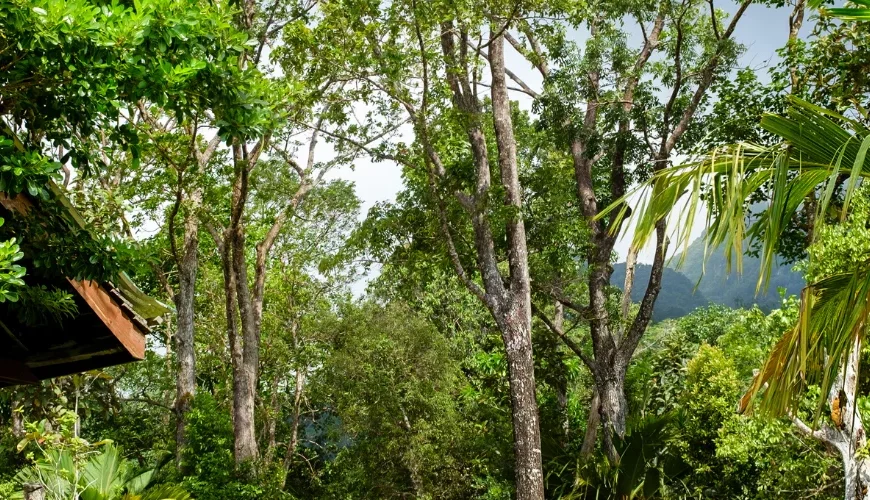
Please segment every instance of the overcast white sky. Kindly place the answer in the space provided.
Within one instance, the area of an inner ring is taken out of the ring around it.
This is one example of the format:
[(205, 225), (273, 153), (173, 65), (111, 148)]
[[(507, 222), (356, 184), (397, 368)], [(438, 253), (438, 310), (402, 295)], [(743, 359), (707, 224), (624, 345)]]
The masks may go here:
[[(754, 67), (761, 73), (766, 73), (767, 69), (776, 58), (776, 50), (784, 45), (788, 31), (788, 16), (791, 8), (772, 9), (759, 5), (752, 5), (748, 9), (735, 32), (736, 39), (748, 47), (740, 62), (742, 66)], [(361, 159), (355, 162), (355, 168), (344, 167), (330, 172), (330, 177), (346, 179), (355, 184), (357, 194), (363, 203), (362, 216), (375, 204), (382, 201), (391, 201), (402, 188), (401, 167), (391, 162), (373, 163), (367, 159)], [(533, 88), (540, 88), (541, 79), (526, 61), (509, 47), (506, 53), (507, 65)], [(630, 237), (625, 237), (617, 245), (616, 250), (623, 260), (628, 248)], [(532, 104), (528, 96), (518, 94), (513, 96), (527, 109)], [(646, 249), (639, 257), (639, 261), (649, 263), (652, 259), (652, 250)], [(733, 11), (736, 6), (717, 3), (717, 8)], [(695, 236), (699, 235), (702, 229), (700, 225), (692, 229)], [(803, 34), (810, 30), (805, 22)], [(578, 33), (578, 41), (582, 41), (581, 37)], [(696, 220), (704, 220), (700, 216)]]

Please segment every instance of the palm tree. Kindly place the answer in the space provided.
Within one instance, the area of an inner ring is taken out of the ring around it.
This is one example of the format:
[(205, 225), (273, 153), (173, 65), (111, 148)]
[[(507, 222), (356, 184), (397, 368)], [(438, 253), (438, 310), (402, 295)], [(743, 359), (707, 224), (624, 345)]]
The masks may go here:
[[(637, 192), (646, 195), (640, 209), (630, 216), (637, 219), (633, 244), (639, 249), (652, 237), (656, 222), (671, 215), (678, 206), (675, 242), (686, 247), (701, 203), (708, 207), (705, 237), (708, 248), (724, 247), (729, 266), (733, 258), (739, 273), (746, 242), (754, 240), (760, 244), (762, 265), (757, 288), (766, 286), (785, 227), (809, 198), (817, 200), (816, 229), (827, 220), (833, 198), (843, 196), (840, 217), (846, 217), (853, 197), (862, 179), (870, 177), (870, 130), (863, 123), (791, 96), (786, 115), (764, 115), (760, 127), (782, 140), (773, 146), (740, 143), (718, 148), (698, 161), (663, 170)], [(807, 285), (802, 294), (799, 318), (795, 326), (780, 339), (739, 404), (742, 411), (752, 411), (754, 406), (773, 416), (789, 415), (799, 430), (829, 444), (840, 452), (846, 472), (846, 499), (863, 498), (870, 483), (870, 461), (857, 451), (867, 446), (862, 418), (855, 404), (860, 349), (870, 327), (870, 260)], [(798, 407), (812, 384), (821, 388), (814, 418), (816, 425), (826, 402), (831, 411), (832, 421), (810, 427), (797, 417)], [(750, 214), (747, 200), (761, 188), (770, 195), (770, 204), (758, 217)], [(832, 9), (827, 12), (851, 19), (870, 19), (870, 9)], [(626, 218), (625, 204), (616, 203), (608, 211), (613, 217)], [(870, 0), (861, 0), (861, 4), (870, 7)]]
[[(682, 205), (675, 240), (679, 245), (688, 246), (695, 215), (705, 202), (709, 210), (705, 235), (708, 248), (724, 247), (727, 260), (736, 263), (738, 273), (748, 239), (760, 242), (762, 266), (757, 287), (763, 287), (773, 267), (778, 246), (788, 223), (810, 196), (818, 197), (817, 220), (822, 221), (836, 192), (845, 191), (840, 217), (844, 218), (861, 179), (870, 176), (870, 163), (866, 162), (870, 145), (870, 130), (858, 122), (791, 96), (787, 115), (765, 115), (760, 127), (782, 139), (781, 143), (767, 147), (751, 144), (737, 144), (718, 148), (699, 161), (663, 170), (650, 181), (651, 191), (633, 216), (637, 220), (633, 244), (641, 246), (653, 235), (655, 222), (670, 215), (674, 208)], [(800, 321), (777, 345), (743, 402), (744, 407), (751, 407), (754, 396), (767, 386), (761, 395), (764, 409), (775, 414), (789, 413), (801, 401), (807, 384), (820, 384), (824, 395), (830, 390), (839, 368), (846, 359), (855, 342), (863, 335), (866, 321), (870, 315), (870, 266), (869, 262), (847, 272), (827, 277), (806, 287), (803, 293)], [(751, 215), (747, 201), (758, 189), (767, 189), (771, 199), (770, 206), (759, 215)], [(623, 205), (615, 202), (610, 212), (618, 212)]]
[(16, 475), (16, 480), (19, 484), (28, 485), (36, 484), (41, 486), (46, 500), (189, 500), (191, 496), (180, 487), (169, 485), (151, 486), (156, 469), (142, 469), (134, 466), (129, 460), (123, 458), (118, 448), (111, 444), (103, 445), (101, 452), (89, 455), (83, 463), (77, 461), (69, 450), (45, 449), (44, 454), (32, 467), (23, 470)]

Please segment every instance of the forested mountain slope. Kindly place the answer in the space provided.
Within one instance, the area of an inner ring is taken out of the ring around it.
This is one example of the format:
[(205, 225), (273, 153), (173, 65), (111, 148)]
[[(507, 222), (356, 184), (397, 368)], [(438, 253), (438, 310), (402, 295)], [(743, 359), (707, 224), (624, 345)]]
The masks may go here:
[[(710, 301), (702, 291), (694, 289), (696, 284), (680, 272), (671, 268), (664, 268), (662, 280), (662, 289), (656, 302), (652, 320), (657, 321), (672, 318), (678, 318), (699, 307), (706, 306)], [(646, 264), (637, 264), (635, 272), (635, 279), (632, 291), (632, 302), (638, 302), (642, 300), (651, 271), (651, 266)], [(622, 289), (625, 279), (625, 263), (618, 263), (613, 266), (614, 270), (611, 280), (612, 284)]]
[[(743, 273), (738, 275), (734, 264), (729, 272), (724, 249), (718, 249), (712, 252), (705, 261), (703, 240), (699, 238), (687, 248), (684, 262), (680, 265), (680, 254), (672, 258), (664, 272), (661, 291), (655, 306), (654, 320), (659, 321), (664, 319), (684, 316), (697, 307), (712, 303), (732, 307), (750, 307), (756, 303), (763, 311), (768, 312), (781, 304), (778, 288), (785, 288), (787, 295), (798, 295), (805, 284), (801, 274), (793, 270), (791, 265), (780, 265), (772, 271), (769, 287), (756, 294), (756, 286), (760, 265), (759, 259), (747, 255), (743, 256)], [(650, 265), (638, 264), (635, 275), (635, 284), (632, 291), (632, 301), (641, 301), (650, 273)], [(610, 283), (622, 289), (625, 277), (625, 263), (617, 263)]]

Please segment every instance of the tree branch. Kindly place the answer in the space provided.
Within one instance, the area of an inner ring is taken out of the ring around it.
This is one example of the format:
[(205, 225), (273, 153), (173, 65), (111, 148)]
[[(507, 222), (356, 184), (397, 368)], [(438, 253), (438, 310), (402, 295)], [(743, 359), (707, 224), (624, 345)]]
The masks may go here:
[(546, 325), (549, 330), (560, 338), (567, 347), (579, 357), (593, 373), (596, 371), (597, 367), (594, 360), (590, 358), (583, 352), (581, 347), (575, 342), (557, 325), (550, 320), (544, 312), (533, 303), (532, 308), (533, 313)]
[[(533, 98), (538, 98), (539, 94), (527, 84), (521, 78), (505, 66), (504, 72), (510, 79), (519, 85), (520, 88), (515, 90), (522, 92)], [(477, 52), (479, 56), (487, 60), (489, 59), (489, 54), (481, 48), (473, 46), (470, 47)]]

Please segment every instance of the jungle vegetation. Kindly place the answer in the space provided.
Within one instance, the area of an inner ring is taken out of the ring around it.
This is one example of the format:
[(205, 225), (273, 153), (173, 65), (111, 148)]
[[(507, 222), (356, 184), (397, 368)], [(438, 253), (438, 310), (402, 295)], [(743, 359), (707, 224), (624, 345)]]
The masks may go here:
[[(152, 333), (144, 361), (0, 390), (0, 498), (32, 498), (34, 487), (48, 500), (403, 498), (437, 499), (650, 498), (867, 498), (870, 485), (870, 458), (863, 415), (870, 412), (867, 333), (870, 310), (870, 168), (870, 2), (830, 5), (799, 0), (448, 0), (243, 0), (0, 0), (0, 193), (33, 197), (49, 207), (62, 203), (52, 184), (83, 214), (90, 237), (23, 238), (11, 219), (0, 230), (0, 309), (32, 323), (56, 325), (76, 307), (70, 296), (39, 284), (40, 273), (49, 268), (69, 276), (108, 280), (124, 270), (150, 295), (174, 306)], [(743, 58), (756, 39), (742, 27), (754, 16), (764, 16), (779, 48), (761, 68)], [(396, 196), (372, 202), (348, 177), (348, 170), (380, 180), (389, 167), (402, 173)]]

